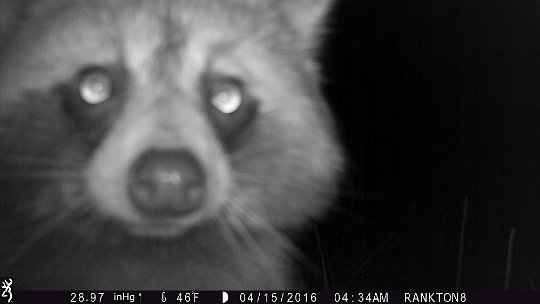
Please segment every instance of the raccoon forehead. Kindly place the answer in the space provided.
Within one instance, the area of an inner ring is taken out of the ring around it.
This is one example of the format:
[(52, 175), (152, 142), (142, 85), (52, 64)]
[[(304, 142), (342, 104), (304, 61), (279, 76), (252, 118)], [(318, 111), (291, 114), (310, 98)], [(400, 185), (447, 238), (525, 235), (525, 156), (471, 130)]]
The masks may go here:
[(132, 18), (146, 15), (147, 19), (155, 18), (161, 21), (166, 19), (183, 27), (198, 28), (210, 28), (215, 32), (221, 32), (223, 38), (234, 35), (243, 36), (247, 35), (264, 38), (267, 43), (277, 42), (283, 45), (299, 45), (294, 40), (298, 30), (293, 19), (302, 21), (300, 27), (309, 28), (314, 26), (307, 21), (297, 12), (301, 10), (308, 12), (312, 11), (314, 7), (320, 6), (318, 2), (327, 2), (331, 0), (295, 0), (300, 4), (292, 6), (285, 0), (229, 0), (225, 1), (205, 0), (123, 0), (116, 1), (98, 0), (50, 0), (46, 1), (28, 0), (2, 0), (17, 4), (11, 6), (22, 12), (25, 19), (41, 18), (52, 19), (62, 15), (62, 11), (68, 11), (81, 21), (91, 18), (101, 22), (105, 19), (118, 23), (131, 24), (142, 18)]
[[(184, 41), (187, 35), (202, 40), (218, 42), (230, 41), (234, 43), (247, 37), (257, 40), (259, 45), (267, 45), (272, 48), (295, 45), (292, 33), (278, 7), (273, 5), (274, 1), (232, 0), (223, 1), (207, 0), (138, 0), (134, 1), (76, 0), (55, 0), (45, 1), (23, 0), (22, 3), (37, 3), (26, 7), (25, 20), (34, 25), (32, 31), (38, 32), (36, 36), (46, 35), (58, 39), (62, 36), (83, 45), (92, 43), (91, 35), (96, 33), (101, 36), (117, 42), (130, 39), (139, 40), (148, 46), (159, 41), (179, 45)], [(62, 46), (61, 41), (54, 42)], [(100, 46), (104, 42), (99, 40)]]
[[(243, 59), (258, 62), (255, 57), (262, 58), (281, 56), (284, 66), (312, 59), (312, 54), (295, 41), (296, 36), (291, 22), (287, 22), (283, 9), (285, 0), (125, 0), (51, 0), (47, 1), (37, 1), (30, 16), (19, 44), (12, 47), (17, 51), (10, 53), (16, 58), (2, 58), (4, 68), (12, 69), (22, 75), (18, 87), (46, 88), (53, 82), (74, 74), (81, 65), (119, 62), (142, 77), (150, 76), (149, 72), (153, 67), (165, 65), (174, 68), (181, 68), (193, 77), (208, 67), (208, 62), (214, 55), (227, 54), (229, 58), (238, 57), (240, 53), (247, 54)], [(328, 0), (295, 0), (300, 8), (302, 3), (315, 3)], [(165, 61), (156, 61), (164, 58), (176, 60), (180, 64), (169, 64)], [(164, 49), (170, 56), (161, 56)], [(195, 82), (183, 82), (187, 85)], [(235, 51), (237, 56), (230, 56)], [(189, 69), (186, 64), (194, 66)]]

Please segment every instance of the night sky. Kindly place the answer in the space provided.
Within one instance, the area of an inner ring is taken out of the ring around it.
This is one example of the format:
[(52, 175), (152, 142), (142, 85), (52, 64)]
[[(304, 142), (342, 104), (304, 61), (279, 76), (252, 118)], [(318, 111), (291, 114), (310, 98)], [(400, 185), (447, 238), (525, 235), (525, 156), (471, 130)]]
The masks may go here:
[[(389, 290), (408, 288), (429, 288), (490, 290), (515, 289), (540, 289), (540, 1), (490, 1), (341, 0), (331, 17), (327, 46), (321, 53), (325, 78), (324, 90), (337, 119), (341, 136), (348, 155), (348, 164), (336, 210), (327, 219), (317, 222), (308, 232), (304, 248), (312, 264), (304, 271), (311, 288), (350, 289), (367, 288)], [(508, 258), (509, 247), (512, 254), (511, 264)], [(508, 278), (507, 264), (511, 265)]]

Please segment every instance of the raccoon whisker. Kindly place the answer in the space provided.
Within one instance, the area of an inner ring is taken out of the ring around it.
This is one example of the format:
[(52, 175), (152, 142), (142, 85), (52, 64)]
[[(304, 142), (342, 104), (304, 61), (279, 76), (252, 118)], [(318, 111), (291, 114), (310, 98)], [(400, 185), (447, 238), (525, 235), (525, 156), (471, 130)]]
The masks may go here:
[(244, 219), (250, 222), (250, 227), (262, 228), (280, 237), (283, 237), (283, 235), (264, 219), (252, 211), (247, 208), (244, 208), (238, 206), (232, 207), (237, 213), (242, 214)]
[(61, 172), (67, 174), (76, 173), (80, 171), (77, 164), (69, 164), (56, 162), (52, 162), (42, 161), (41, 164), (38, 160), (34, 161), (24, 162), (22, 160), (18, 162), (0, 163), (1, 172), (0, 177), (11, 176), (21, 176), (32, 175), (35, 173), (39, 175), (46, 174), (57, 174)]
[(251, 223), (249, 226), (252, 227), (262, 228), (264, 231), (269, 233), (274, 236), (276, 240), (280, 242), (281, 246), (285, 248), (292, 249), (292, 251), (299, 251), (295, 245), (283, 234), (273, 226), (266, 220), (254, 212), (246, 208), (237, 207), (233, 207), (239, 214), (243, 214), (242, 218), (243, 218)]
[(224, 219), (223, 217), (219, 216), (215, 217), (215, 221), (211, 221), (217, 228), (217, 230), (231, 250), (232, 251), (241, 251), (238, 240), (237, 240), (233, 231), (231, 231), (231, 224)]
[(4, 179), (15, 180), (20, 179), (27, 180), (38, 179), (36, 180), (49, 179), (55, 180), (62, 179), (83, 179), (84, 175), (79, 172), (74, 172), (63, 170), (23, 170), (25, 171), (17, 170), (13, 170), (13, 173), (3, 171), (5, 172), (0, 173), (0, 178)]
[[(84, 248), (91, 248), (92, 245), (99, 241), (98, 238), (100, 234), (100, 230), (103, 225), (103, 221), (98, 217), (92, 216), (88, 216), (91, 212), (92, 208), (91, 204), (85, 204), (76, 211), (77, 215), (69, 218), (70, 223), (67, 224), (72, 227), (76, 227), (74, 233), (69, 234), (70, 238), (68, 242), (62, 243), (63, 251), (67, 252), (80, 250)], [(84, 220), (80, 220), (83, 218), (84, 216)], [(59, 226), (63, 224), (60, 223)]]
[[(273, 236), (275, 240), (280, 244), (282, 248), (286, 248), (293, 253), (301, 253), (301, 251), (284, 235), (280, 232), (266, 220), (252, 211), (247, 208), (240, 207), (240, 204), (231, 204), (231, 209), (236, 212), (232, 212), (241, 223), (246, 230), (247, 230), (246, 226), (259, 228), (263, 230)], [(301, 254), (302, 260), (307, 258)], [(237, 196), (239, 198), (242, 196), (238, 193)], [(243, 222), (248, 221), (249, 223)]]
[(287, 179), (266, 175), (242, 172), (233, 169), (234, 177), (243, 182), (253, 183), (260, 184), (260, 183), (269, 184), (285, 188), (304, 190), (308, 190), (312, 192), (316, 192), (321, 194), (325, 194), (332, 195), (336, 193), (336, 189), (332, 186), (328, 186), (327, 188), (321, 187), (314, 189), (306, 184), (306, 186), (302, 185), (303, 180), (299, 178), (292, 178), (288, 177)]
[(248, 235), (249, 233), (246, 229), (242, 224), (241, 220), (234, 214), (233, 213), (229, 213), (226, 218), (230, 228), (232, 228), (231, 232), (234, 232), (240, 238), (241, 244), (245, 245), (250, 248), (254, 250), (254, 247), (258, 247), (257, 244), (253, 244), (254, 241), (251, 235)]
[(37, 169), (70, 169), (82, 163), (83, 162), (79, 162), (73, 161), (70, 163), (63, 161), (56, 160), (51, 158), (50, 159), (30, 158), (29, 157), (25, 158), (21, 158), (11, 157), (5, 158), (0, 156), (2, 159), (0, 162), (5, 166), (24, 165), (25, 167), (29, 167)]
[[(234, 210), (236, 214), (241, 215), (245, 220), (249, 222), (249, 226), (254, 228), (267, 230), (271, 232), (276, 232), (274, 233), (280, 234), (275, 228), (264, 219), (252, 211), (247, 208), (245, 208), (238, 206), (234, 205), (230, 208)], [(240, 196), (242, 195), (238, 194), (236, 195)]]
[(0, 162), (11, 164), (30, 164), (44, 165), (42, 164), (49, 165), (61, 165), (71, 164), (75, 165), (79, 164), (85, 160), (83, 157), (79, 158), (62, 156), (62, 160), (57, 157), (39, 156), (32, 156), (22, 155), (24, 156), (14, 154), (2, 155), (0, 153)]
[[(99, 242), (100, 230), (103, 229), (110, 220), (110, 217), (101, 214), (98, 216), (92, 213), (92, 216), (88, 216), (82, 221), (78, 221), (78, 230), (84, 233), (73, 233), (81, 238), (80, 244), (87, 246)], [(87, 204), (89, 208), (84, 208), (84, 210), (81, 210), (81, 216), (87, 215), (91, 214), (93, 208), (91, 204)], [(110, 238), (107, 239), (110, 240)]]
[[(36, 206), (42, 206), (47, 205), (56, 200), (61, 200), (60, 193), (53, 187), (47, 187), (39, 191), (37, 196), (31, 201), (23, 203), (14, 203), (10, 202), (10, 199), (19, 200), (15, 197), (4, 198), (0, 203), (5, 203), (4, 210), (8, 211), (8, 214), (2, 222), (2, 224), (8, 221), (18, 221), (20, 224), (25, 226), (30, 225), (34, 225), (32, 222), (41, 221), (59, 212), (56, 208), (46, 208), (44, 212), (38, 212), (40, 211), (44, 211), (43, 209), (36, 209)], [(21, 219), (25, 219), (22, 222)]]
[(266, 116), (265, 115), (278, 113), (283, 111), (283, 109), (281, 108), (276, 107), (270, 108), (271, 107), (266, 107), (262, 109), (259, 114), (262, 116)]
[(242, 208), (237, 206), (231, 207), (239, 212), (244, 214), (243, 218), (244, 218), (253, 223), (255, 227), (262, 228), (266, 232), (273, 236), (275, 241), (283, 248), (287, 250), (297, 261), (302, 262), (311, 273), (316, 274), (320, 274), (320, 269), (315, 263), (311, 261), (309, 257), (302, 252), (292, 241), (272, 225), (266, 220), (254, 212), (246, 208)]
[[(3, 220), (0, 224), (0, 230), (7, 230), (11, 229), (22, 228), (27, 225), (33, 225), (33, 222), (39, 221), (46, 216), (36, 215), (35, 212), (35, 207), (29, 204), (28, 203), (21, 206), (17, 206), (10, 211), (10, 217)], [(20, 219), (26, 217), (28, 218), (23, 223)]]
[(268, 259), (268, 255), (262, 249), (259, 245), (257, 241), (251, 233), (247, 227), (247, 225), (243, 222), (242, 218), (237, 215), (232, 214), (231, 218), (233, 222), (233, 226), (239, 234), (243, 241), (243, 243), (251, 249), (251, 251), (263, 258), (264, 260)]
[[(267, 256), (257, 243), (257, 240), (253, 236), (243, 221), (242, 217), (238, 216), (242, 213), (230, 212), (228, 218), (232, 228), (236, 231), (241, 238), (244, 244), (250, 248), (254, 252), (261, 256), (266, 258)], [(239, 200), (238, 197), (231, 197), (231, 204), (229, 205), (239, 205), (232, 202), (233, 200), (235, 201)]]
[[(54, 231), (54, 229), (60, 225), (68, 219), (72, 215), (86, 205), (84, 204), (76, 204), (72, 206), (65, 208), (54, 216), (47, 220), (36, 229), (33, 229), (34, 233), (25, 239), (25, 241), (17, 248), (14, 251), (7, 260), (5, 264), (4, 264), (7, 270), (12, 266), (27, 252), (42, 239), (43, 239), (49, 234)], [(83, 200), (80, 197), (79, 200)], [(86, 204), (87, 207), (90, 204)]]
[[(234, 169), (232, 170), (235, 176), (243, 180), (249, 181), (260, 182), (275, 182), (275, 183), (280, 185), (287, 182), (284, 178), (280, 178), (279, 176), (274, 176), (257, 173), (244, 172)], [(286, 180), (290, 180), (289, 176)]]
[(253, 146), (252, 147), (244, 148), (240, 150), (230, 153), (231, 161), (242, 161), (246, 158), (252, 156), (256, 156), (265, 153), (271, 153), (275, 151), (280, 151), (278, 150), (283, 149), (278, 145), (274, 145), (276, 144), (269, 143), (269, 144)]
[(0, 165), (2, 172), (0, 176), (19, 175), (30, 175), (34, 173), (42, 174), (46, 172), (49, 173), (55, 173), (59, 172), (74, 173), (81, 170), (74, 164), (70, 165), (62, 163), (54, 162), (45, 162), (39, 163), (38, 161), (26, 162), (16, 162), (4, 164)]

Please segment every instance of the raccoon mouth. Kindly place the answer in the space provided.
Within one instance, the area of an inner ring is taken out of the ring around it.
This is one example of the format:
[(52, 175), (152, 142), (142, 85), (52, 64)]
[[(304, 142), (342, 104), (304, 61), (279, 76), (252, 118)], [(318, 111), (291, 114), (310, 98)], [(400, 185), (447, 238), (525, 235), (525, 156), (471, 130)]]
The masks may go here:
[(153, 220), (142, 222), (144, 223), (133, 224), (128, 227), (130, 233), (135, 236), (139, 237), (148, 238), (166, 238), (177, 237), (189, 230), (191, 225), (182, 223), (175, 220), (169, 219), (164, 220)]
[(132, 237), (142, 239), (168, 239), (180, 237), (195, 230), (199, 227), (203, 225), (212, 218), (210, 210), (204, 211), (200, 211), (181, 217), (171, 215), (158, 217), (154, 216), (151, 217), (140, 214), (138, 216), (126, 218), (115, 218), (116, 226)]

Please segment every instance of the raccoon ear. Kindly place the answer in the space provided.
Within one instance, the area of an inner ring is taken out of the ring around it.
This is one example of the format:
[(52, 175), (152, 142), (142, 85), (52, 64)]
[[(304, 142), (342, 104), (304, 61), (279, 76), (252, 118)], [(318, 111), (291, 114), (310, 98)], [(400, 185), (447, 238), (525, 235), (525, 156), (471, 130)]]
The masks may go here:
[(321, 32), (324, 26), (324, 21), (329, 12), (335, 0), (276, 0), (284, 13), (291, 27), (300, 35), (300, 39), (304, 41), (310, 47), (316, 44), (318, 36)]

